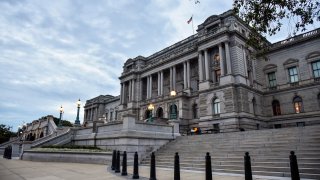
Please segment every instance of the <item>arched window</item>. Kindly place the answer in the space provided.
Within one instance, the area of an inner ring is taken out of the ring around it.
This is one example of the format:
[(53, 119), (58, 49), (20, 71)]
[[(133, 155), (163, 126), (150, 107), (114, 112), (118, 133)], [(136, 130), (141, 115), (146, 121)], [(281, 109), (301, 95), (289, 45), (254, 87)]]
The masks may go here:
[(273, 100), (272, 103), (273, 115), (276, 116), (281, 115), (281, 111), (280, 104), (278, 100)]
[(194, 119), (198, 118), (198, 108), (197, 104), (193, 104), (192, 108), (193, 116)]
[(213, 103), (213, 114), (220, 114), (220, 100), (217, 98), (214, 99), (212, 105)]
[(295, 96), (297, 97), (294, 97), (293, 101), (294, 109), (295, 113), (299, 113), (303, 112), (303, 108), (302, 99), (300, 96)]
[(145, 112), (145, 117), (144, 115), (145, 119), (146, 119), (150, 118), (152, 114), (152, 111), (147, 109)]
[(253, 111), (253, 115), (256, 115), (256, 101), (254, 97), (252, 100)]
[(42, 131), (40, 134), (40, 137), (38, 138), (42, 138), (44, 135)]
[(163, 118), (163, 110), (160, 106), (157, 110), (157, 117), (159, 118)]

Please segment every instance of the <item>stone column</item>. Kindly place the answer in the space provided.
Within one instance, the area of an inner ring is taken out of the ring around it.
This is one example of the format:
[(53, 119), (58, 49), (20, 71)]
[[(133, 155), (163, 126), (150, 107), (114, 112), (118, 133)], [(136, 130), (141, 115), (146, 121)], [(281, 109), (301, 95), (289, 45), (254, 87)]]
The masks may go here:
[(206, 77), (205, 80), (210, 80), (210, 68), (208, 54), (208, 50), (207, 48), (204, 52), (205, 60), (205, 73)]
[(204, 80), (203, 75), (203, 62), (202, 57), (202, 53), (200, 50), (198, 59), (199, 71), (199, 81), (202, 82)]
[(227, 70), (227, 74), (232, 74), (232, 69), (230, 56), (229, 43), (230, 42), (225, 42), (225, 46), (226, 56)]
[(177, 91), (176, 90), (176, 68), (177, 67), (173, 66), (173, 90)]
[(152, 98), (152, 75), (150, 75), (150, 98)]
[(191, 87), (190, 78), (191, 77), (190, 72), (190, 60), (188, 60), (187, 63), (187, 88), (190, 88)]
[(225, 75), (224, 66), (224, 62), (223, 53), (222, 44), (219, 44), (219, 50), (220, 64), (221, 76), (224, 76)]
[(147, 88), (146, 86), (147, 90), (146, 88), (147, 94), (147, 100), (149, 97), (149, 82), (150, 84), (149, 78), (151, 77), (147, 76)]
[(184, 75), (184, 89), (187, 89), (188, 88), (187, 81), (187, 67), (186, 62), (183, 62), (183, 66), (184, 70), (183, 69)]
[(246, 77), (248, 77), (247, 63), (246, 52), (244, 47), (242, 46), (243, 55), (244, 65), (244, 72)]
[(132, 98), (131, 100), (132, 97), (131, 94), (132, 82), (133, 81), (129, 80), (129, 85), (127, 93), (128, 93), (129, 97), (128, 101), (131, 102)]
[(131, 94), (131, 101), (135, 101), (135, 80), (133, 79), (132, 78), (131, 89), (132, 87), (131, 91), (132, 89)]
[(170, 93), (173, 89), (173, 71), (171, 66), (170, 71)]
[(161, 90), (160, 91), (160, 95), (163, 95), (163, 69), (160, 73), (161, 80), (160, 81), (160, 86)]
[(160, 72), (157, 73), (158, 87), (158, 96), (162, 95), (161, 94), (161, 81), (160, 83), (161, 79), (160, 75), (161, 77)]
[(125, 83), (123, 83), (122, 96), (123, 105), (125, 102), (126, 104), (126, 98), (125, 87)]
[(122, 98), (123, 94), (122, 91), (123, 93), (123, 83), (121, 83), (120, 97), (120, 104), (123, 104), (123, 96)]

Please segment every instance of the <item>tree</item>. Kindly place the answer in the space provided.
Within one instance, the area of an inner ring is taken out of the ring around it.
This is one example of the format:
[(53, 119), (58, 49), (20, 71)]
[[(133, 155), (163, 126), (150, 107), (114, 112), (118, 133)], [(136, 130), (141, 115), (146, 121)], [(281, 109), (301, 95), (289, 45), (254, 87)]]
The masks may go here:
[(250, 39), (249, 45), (257, 45), (257, 40), (261, 40), (257, 34), (274, 36), (280, 30), (283, 25), (283, 20), (286, 19), (288, 20), (288, 26), (293, 26), (293, 32), (289, 32), (289, 35), (295, 35), (299, 31), (305, 31), (307, 25), (313, 24), (315, 20), (320, 22), (320, 2), (316, 0), (234, 0), (234, 5), (233, 3), (235, 13), (253, 28), (257, 33), (252, 35)]
[(0, 124), (0, 144), (10, 140), (10, 137), (16, 136), (16, 133), (15, 133), (11, 131), (11, 127), (8, 126), (8, 128), (6, 125), (2, 124)]

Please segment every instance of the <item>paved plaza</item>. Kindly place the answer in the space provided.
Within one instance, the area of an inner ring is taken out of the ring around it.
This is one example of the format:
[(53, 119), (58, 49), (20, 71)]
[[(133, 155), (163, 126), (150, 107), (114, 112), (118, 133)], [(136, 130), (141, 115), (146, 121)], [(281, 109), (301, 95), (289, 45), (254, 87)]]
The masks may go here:
[[(3, 180), (115, 180), (130, 179), (132, 171), (132, 167), (129, 166), (128, 169), (129, 176), (127, 177), (120, 176), (120, 173), (116, 174), (107, 169), (106, 165), (89, 164), (69, 163), (43, 162), (39, 162), (16, 160), (9, 160), (0, 158), (0, 179)], [(181, 171), (181, 180), (204, 180), (205, 176), (204, 172), (188, 171)], [(161, 168), (157, 168), (156, 171), (158, 180), (173, 180), (173, 170)], [(242, 175), (230, 174), (222, 174), (214, 174), (214, 180), (241, 180), (245, 178)], [(149, 179), (149, 168), (142, 165), (139, 169), (140, 179), (145, 180)], [(254, 179), (260, 180), (275, 179), (291, 179), (289, 178), (261, 177), (255, 177)]]

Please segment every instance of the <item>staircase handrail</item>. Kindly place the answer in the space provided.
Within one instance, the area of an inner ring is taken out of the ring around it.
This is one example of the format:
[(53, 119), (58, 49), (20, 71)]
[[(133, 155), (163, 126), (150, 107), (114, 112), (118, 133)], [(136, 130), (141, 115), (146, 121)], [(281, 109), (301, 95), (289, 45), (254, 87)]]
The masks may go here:
[(31, 148), (39, 147), (40, 146), (48, 142), (61, 137), (67, 135), (71, 133), (71, 129), (72, 128), (68, 129), (68, 131), (64, 133), (60, 134), (56, 136), (54, 136), (44, 141), (42, 141), (38, 143), (34, 144), (35, 143), (32, 143)]

